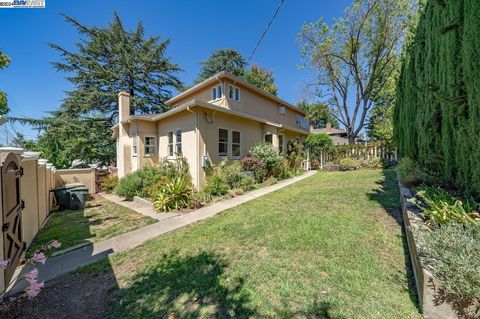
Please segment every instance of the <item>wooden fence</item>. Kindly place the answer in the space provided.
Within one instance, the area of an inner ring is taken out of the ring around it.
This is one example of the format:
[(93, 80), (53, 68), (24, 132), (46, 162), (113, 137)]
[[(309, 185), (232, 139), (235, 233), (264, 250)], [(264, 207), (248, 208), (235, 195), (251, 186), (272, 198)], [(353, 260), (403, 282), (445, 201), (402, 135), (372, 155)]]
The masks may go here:
[[(21, 238), (24, 250), (28, 249), (37, 233), (45, 223), (54, 204), (54, 197), (51, 189), (70, 183), (81, 183), (86, 185), (89, 189), (90, 193), (94, 193), (100, 190), (100, 182), (110, 174), (115, 174), (115, 169), (101, 170), (93, 168), (83, 169), (77, 169), (57, 170), (47, 160), (39, 158), (40, 153), (30, 152), (23, 152), (21, 149), (0, 149), (0, 155), (7, 152), (16, 154), (23, 173), (20, 179), (20, 199), (24, 203), (21, 215)], [(0, 236), (0, 260), (4, 260), (6, 253), (5, 240), (4, 236)], [(5, 278), (5, 272), (0, 272), (0, 292), (4, 291), (10, 278)], [(7, 213), (2, 208), (2, 226), (5, 219), (4, 216)], [(9, 193), (3, 191), (8, 185), (1, 184), (2, 194)]]
[(349, 157), (356, 159), (367, 160), (372, 157), (390, 160), (391, 161), (397, 161), (397, 149), (393, 147), (384, 145), (380, 143), (356, 143), (358, 144), (339, 145), (335, 146), (334, 150), (330, 152), (321, 152), (319, 158), (312, 158), (311, 161), (318, 161), (318, 165), (321, 169), (326, 163), (338, 164), (341, 159)]

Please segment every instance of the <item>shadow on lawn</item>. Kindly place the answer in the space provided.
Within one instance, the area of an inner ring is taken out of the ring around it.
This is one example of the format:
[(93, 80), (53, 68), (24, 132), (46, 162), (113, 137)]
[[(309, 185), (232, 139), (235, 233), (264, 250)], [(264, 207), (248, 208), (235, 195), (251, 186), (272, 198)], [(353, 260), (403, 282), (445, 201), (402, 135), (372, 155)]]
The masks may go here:
[(393, 169), (385, 169), (381, 172), (383, 173), (383, 178), (376, 182), (380, 187), (374, 190), (372, 193), (368, 194), (370, 199), (376, 201), (382, 205), (387, 212), (401, 227), (401, 235), (403, 247), (406, 272), (406, 278), (408, 285), (409, 297), (419, 311), (420, 311), (420, 307), (416, 288), (414, 275), (410, 257), (401, 208), (400, 203), (400, 193), (398, 185), (396, 171)]
[(203, 252), (193, 256), (182, 256), (175, 252), (163, 255), (153, 266), (149, 267), (130, 278), (128, 287), (119, 291), (117, 295), (117, 300), (111, 310), (110, 317), (115, 318), (122, 317), (141, 318), (145, 317), (152, 318), (248, 318), (255, 314), (255, 310), (248, 305), (250, 301), (249, 293), (244, 287), (244, 280), (240, 278), (224, 278), (222, 275), (228, 263), (220, 257), (210, 253)]

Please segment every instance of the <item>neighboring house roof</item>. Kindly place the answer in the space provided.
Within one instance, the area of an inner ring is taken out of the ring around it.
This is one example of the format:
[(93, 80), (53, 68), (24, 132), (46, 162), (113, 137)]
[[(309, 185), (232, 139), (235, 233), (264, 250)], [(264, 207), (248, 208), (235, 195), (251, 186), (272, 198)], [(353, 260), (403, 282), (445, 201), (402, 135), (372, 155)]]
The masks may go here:
[(324, 133), (329, 135), (340, 134), (346, 134), (348, 133), (344, 130), (335, 128), (331, 127), (333, 128), (327, 128), (311, 129), (310, 132), (315, 134)]
[(229, 79), (244, 86), (260, 95), (265, 97), (289, 108), (305, 116), (305, 112), (304, 112), (295, 106), (280, 98), (261, 89), (226, 71), (222, 71), (201, 82), (172, 98), (166, 101), (165, 104), (170, 105), (174, 105), (178, 101), (183, 98), (187, 97), (187, 96), (215, 83), (221, 78)]
[(241, 112), (233, 110), (227, 108), (203, 101), (193, 99), (174, 108), (166, 112), (160, 114), (142, 115), (132, 115), (127, 118), (124, 122), (130, 123), (136, 120), (151, 121), (158, 121), (183, 111), (188, 110), (194, 107), (201, 107), (213, 110), (219, 112), (263, 123), (296, 132), (308, 134), (308, 129), (304, 129), (293, 127), (286, 125), (270, 121), (256, 116)]

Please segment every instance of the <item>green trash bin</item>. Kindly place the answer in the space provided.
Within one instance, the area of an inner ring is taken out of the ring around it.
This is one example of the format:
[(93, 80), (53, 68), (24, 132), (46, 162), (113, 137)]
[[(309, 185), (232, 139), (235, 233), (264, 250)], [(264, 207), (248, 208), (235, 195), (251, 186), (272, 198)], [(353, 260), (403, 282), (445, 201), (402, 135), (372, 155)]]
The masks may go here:
[(62, 187), (56, 188), (50, 191), (54, 193), (57, 204), (60, 210), (73, 210), (84, 209), (86, 201), (88, 197), (88, 188), (84, 185), (80, 183), (71, 183), (73, 184), (68, 184)]
[(84, 209), (88, 198), (89, 190), (88, 188), (84, 186), (79, 186), (81, 187), (77, 187), (69, 189), (70, 197), (70, 208), (71, 210), (75, 210)]

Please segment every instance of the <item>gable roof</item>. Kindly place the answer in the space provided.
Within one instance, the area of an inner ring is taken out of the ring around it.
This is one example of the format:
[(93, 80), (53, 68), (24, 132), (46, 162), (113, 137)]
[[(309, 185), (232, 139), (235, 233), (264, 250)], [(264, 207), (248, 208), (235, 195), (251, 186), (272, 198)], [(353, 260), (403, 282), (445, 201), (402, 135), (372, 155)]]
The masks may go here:
[(170, 105), (174, 105), (178, 101), (215, 83), (220, 79), (229, 79), (251, 90), (260, 95), (280, 104), (289, 108), (305, 116), (305, 113), (297, 107), (282, 99), (257, 87), (234, 75), (226, 71), (222, 71), (201, 82), (181, 93), (170, 99), (165, 102), (165, 104)]

